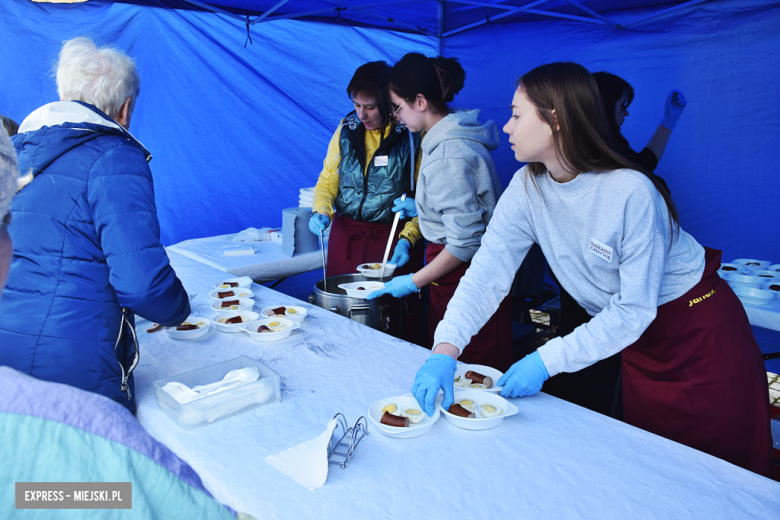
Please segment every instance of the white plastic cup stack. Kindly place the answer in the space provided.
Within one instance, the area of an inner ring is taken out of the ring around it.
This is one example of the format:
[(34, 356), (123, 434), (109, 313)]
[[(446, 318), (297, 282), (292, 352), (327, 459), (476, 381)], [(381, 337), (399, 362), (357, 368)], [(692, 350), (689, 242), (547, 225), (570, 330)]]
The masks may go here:
[(299, 191), (299, 207), (306, 208), (311, 208), (313, 205), (314, 191), (315, 187), (310, 187), (308, 188), (301, 188)]

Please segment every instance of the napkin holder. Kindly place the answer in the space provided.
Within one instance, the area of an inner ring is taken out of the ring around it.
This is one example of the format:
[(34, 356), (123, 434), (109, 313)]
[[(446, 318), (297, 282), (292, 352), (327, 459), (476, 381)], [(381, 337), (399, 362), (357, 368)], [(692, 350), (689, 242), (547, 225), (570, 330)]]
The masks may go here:
[(343, 470), (352, 457), (357, 446), (364, 436), (368, 435), (368, 426), (366, 418), (362, 415), (353, 427), (349, 427), (344, 415), (338, 412), (334, 417), (337, 421), (337, 425), (328, 447), (328, 464), (339, 464)]

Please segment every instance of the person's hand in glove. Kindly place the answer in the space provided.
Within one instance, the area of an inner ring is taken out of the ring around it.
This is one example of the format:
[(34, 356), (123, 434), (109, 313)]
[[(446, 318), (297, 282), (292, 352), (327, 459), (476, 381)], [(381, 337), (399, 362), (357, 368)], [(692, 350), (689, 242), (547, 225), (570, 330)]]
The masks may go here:
[(409, 251), (411, 247), (411, 245), (409, 241), (405, 239), (400, 239), (395, 247), (393, 255), (389, 263), (395, 264), (397, 268), (404, 266), (410, 259), (410, 255)]
[(440, 387), (444, 392), (444, 399), (441, 406), (447, 411), (454, 401), (454, 376), (457, 364), (454, 358), (446, 354), (432, 354), (418, 371), (416, 375), (412, 390), (412, 394), (428, 416), (434, 416), (434, 403)]
[(513, 365), (498, 381), (497, 386), (503, 387), (500, 393), (505, 397), (520, 397), (534, 395), (540, 391), (544, 382), (549, 378), (549, 374), (538, 352), (534, 351)]
[(392, 294), (393, 297), (399, 298), (410, 294), (419, 292), (419, 290), (412, 280), (412, 274), (408, 274), (402, 276), (396, 277), (385, 283), (384, 288), (368, 294), (367, 299), (371, 300), (379, 297), (385, 294)]
[(676, 89), (670, 91), (665, 102), (664, 115), (660, 123), (664, 127), (671, 130), (675, 128), (676, 123), (687, 104), (685, 97), (680, 90)]
[(407, 217), (417, 217), (418, 215), (416, 204), (414, 199), (410, 198), (403, 199), (399, 197), (394, 200), (394, 205), (392, 209), (393, 212), (401, 212), (400, 216), (401, 220)]
[(328, 215), (317, 213), (313, 213), (310, 219), (309, 224), (309, 228), (312, 233), (319, 236), (321, 232), (325, 230), (331, 223), (330, 218)]

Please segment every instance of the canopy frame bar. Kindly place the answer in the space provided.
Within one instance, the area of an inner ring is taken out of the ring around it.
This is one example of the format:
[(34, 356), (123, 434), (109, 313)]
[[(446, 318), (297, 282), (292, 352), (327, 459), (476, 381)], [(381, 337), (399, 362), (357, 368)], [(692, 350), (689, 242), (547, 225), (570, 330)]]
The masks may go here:
[(622, 26), (623, 28), (643, 23), (659, 16), (661, 16), (677, 10), (702, 3), (709, 0), (691, 0), (689, 1), (663, 10), (652, 14), (638, 20), (633, 21)]
[(576, 7), (586, 13), (600, 20), (606, 24), (611, 26), (614, 28), (620, 28), (619, 24), (610, 20), (604, 16), (583, 5), (579, 1), (575, 0), (565, 0), (570, 4)]
[[(499, 0), (495, 2), (488, 2), (476, 0), (435, 0), (437, 4), (437, 22), (436, 33), (438, 54), (443, 54), (444, 38), (463, 32), (518, 13), (526, 13), (587, 23), (605, 25), (620, 30), (636, 25), (643, 24), (653, 19), (675, 11), (703, 3), (710, 0), (690, 0), (645, 16), (625, 24), (619, 24), (582, 4), (580, 0), (567, 0), (565, 1), (591, 17), (581, 16), (533, 8), (550, 0), (535, 0), (523, 6), (502, 5), (507, 0)], [(248, 15), (239, 15), (209, 4), (201, 0), (184, 0), (189, 3), (219, 14), (233, 18), (249, 25), (279, 20), (331, 14), (335, 11), (339, 16), (342, 11), (360, 11), (365, 14), (397, 25), (421, 34), (430, 34), (429, 30), (424, 27), (409, 25), (372, 9), (385, 6), (396, 6), (421, 2), (414, 0), (394, 0), (354, 5), (342, 4), (337, 0), (325, 0), (334, 7), (303, 12), (269, 16), (291, 0), (282, 0), (254, 19), (250, 19)], [(445, 2), (464, 5), (462, 9), (477, 8), (490, 8), (505, 11), (494, 16), (488, 15), (484, 19), (444, 32)]]
[[(447, 37), (483, 25), (490, 23), (490, 21), (500, 19), (524, 11), (541, 4), (547, 2), (547, 0), (537, 0), (535, 1), (520, 7), (513, 7), (513, 8), (495, 16), (457, 28), (442, 34), (440, 38)], [(449, 0), (453, 3), (457, 3), (472, 6), (480, 6), (504, 8), (508, 8), (510, 6), (498, 6), (494, 4), (487, 4), (480, 2), (476, 2), (469, 0)]]
[[(361, 11), (367, 15), (396, 24), (401, 27), (404, 27), (410, 30), (421, 33), (430, 32), (428, 29), (418, 26), (414, 26), (401, 22), (390, 16), (373, 11), (368, 8), (361, 9)], [(343, 6), (339, 4), (337, 0), (323, 0), (333, 5), (337, 8), (342, 8)], [(380, 5), (394, 5), (397, 2), (386, 2)], [(379, 5), (381, 4), (371, 4), (374, 5)]]

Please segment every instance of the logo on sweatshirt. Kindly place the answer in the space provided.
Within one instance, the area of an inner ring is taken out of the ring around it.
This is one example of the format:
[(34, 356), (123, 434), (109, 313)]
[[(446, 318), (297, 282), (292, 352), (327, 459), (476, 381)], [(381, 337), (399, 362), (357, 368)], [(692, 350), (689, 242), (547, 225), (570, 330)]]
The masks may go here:
[(609, 246), (591, 237), (589, 248), (590, 252), (608, 263), (612, 261), (613, 249)]
[(705, 299), (715, 294), (715, 290), (714, 289), (700, 297), (695, 298), (689, 301), (689, 307), (693, 306), (695, 304), (699, 303)]

